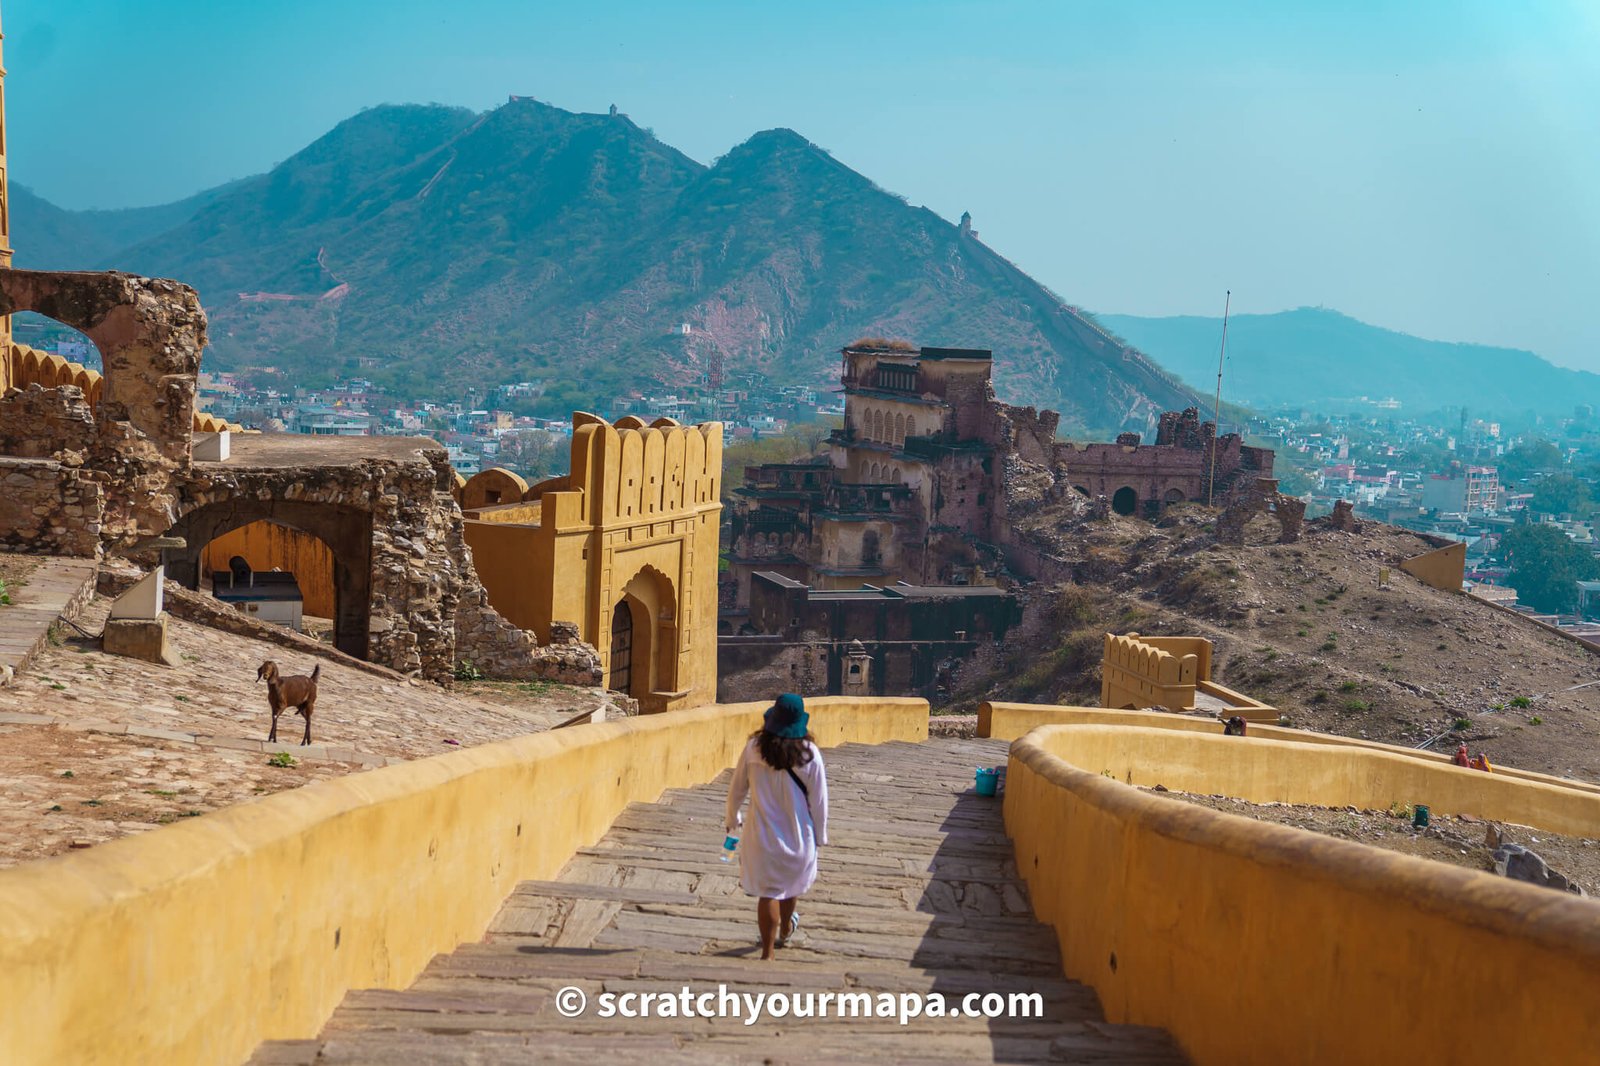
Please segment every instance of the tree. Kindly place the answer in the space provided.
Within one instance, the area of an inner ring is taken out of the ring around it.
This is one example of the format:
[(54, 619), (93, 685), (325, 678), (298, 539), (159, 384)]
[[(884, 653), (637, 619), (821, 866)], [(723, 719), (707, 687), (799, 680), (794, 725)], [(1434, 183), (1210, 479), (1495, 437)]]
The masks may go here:
[(564, 473), (570, 455), (566, 440), (542, 429), (501, 434), (497, 464), (512, 470), (531, 483)]
[(744, 468), (763, 464), (795, 462), (816, 454), (829, 433), (841, 425), (841, 421), (835, 418), (816, 422), (804, 422), (791, 424), (783, 433), (757, 440), (731, 441), (725, 445), (723, 452), (723, 473), (722, 490), (725, 495), (742, 485)]
[(1569, 474), (1559, 473), (1547, 477), (1534, 484), (1530, 506), (1532, 510), (1545, 514), (1586, 516), (1594, 510), (1594, 502), (1586, 484)]
[(1499, 549), (1500, 556), (1510, 567), (1512, 581), (1520, 600), (1541, 611), (1564, 613), (1574, 611), (1577, 601), (1576, 581), (1600, 578), (1600, 560), (1556, 527), (1548, 524), (1514, 526), (1502, 536)]
[(1565, 464), (1561, 451), (1550, 441), (1538, 438), (1532, 438), (1519, 443), (1507, 451), (1498, 464), (1498, 471), (1503, 481), (1525, 479), (1535, 472), (1560, 470)]

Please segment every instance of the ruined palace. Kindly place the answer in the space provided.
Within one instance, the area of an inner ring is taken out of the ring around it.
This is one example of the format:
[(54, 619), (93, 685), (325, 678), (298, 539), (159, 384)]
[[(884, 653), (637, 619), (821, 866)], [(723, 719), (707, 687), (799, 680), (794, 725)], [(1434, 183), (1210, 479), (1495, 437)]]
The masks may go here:
[(465, 534), (492, 605), (507, 618), (547, 642), (562, 621), (573, 623), (577, 635), (598, 649), (607, 687), (636, 699), (644, 711), (658, 711), (698, 705), (713, 699), (717, 671), (716, 618), (722, 448), (722, 423), (683, 426), (666, 417), (649, 424), (632, 415), (612, 423), (581, 412), (573, 418), (570, 473), (529, 486), (510, 470), (488, 469), (461, 484), (457, 490), (466, 515)]
[(1087, 497), (1105, 496), (1118, 514), (1153, 517), (1170, 504), (1182, 502), (1220, 502), (1241, 483), (1273, 477), (1274, 451), (1246, 445), (1237, 433), (1216, 437), (1214, 422), (1201, 422), (1197, 409), (1190, 408), (1180, 412), (1166, 412), (1160, 417), (1155, 444), (1142, 444), (1138, 433), (1122, 433), (1114, 443), (1060, 444), (1055, 451), (1055, 460), (1078, 492)]
[(749, 606), (752, 574), (768, 571), (819, 589), (856, 589), (864, 584), (963, 585), (993, 584), (1005, 569), (1028, 576), (1026, 562), (1009, 552), (1011, 490), (1020, 473), (1030, 470), (1088, 497), (1106, 496), (1111, 509), (1126, 515), (1154, 516), (1173, 502), (1223, 500), (1238, 484), (1272, 476), (1272, 451), (1246, 446), (1236, 433), (1217, 438), (1213, 423), (1202, 423), (1194, 409), (1162, 415), (1155, 444), (1141, 444), (1138, 434), (1124, 434), (1114, 443), (1075, 444), (1056, 440), (1058, 413), (1000, 403), (993, 392), (990, 350), (915, 348), (905, 343), (864, 342), (842, 349), (846, 424), (829, 438), (826, 454), (802, 462), (749, 467), (731, 507), (730, 618), (741, 618)]
[[(202, 584), (204, 554), (209, 542), (255, 523), (275, 523), (322, 542), (334, 642), (342, 652), (432, 680), (447, 681), (463, 658), (498, 676), (551, 678), (585, 685), (599, 680), (598, 657), (575, 638), (540, 645), (490, 607), (463, 537), (461, 513), (451, 494), (455, 479), (442, 446), (424, 438), (297, 438), (249, 433), (195, 410), (197, 379), (206, 339), (206, 319), (194, 290), (178, 282), (116, 273), (10, 270), (5, 158), (0, 157), (0, 489), (0, 548), (57, 555), (127, 559), (148, 568), (164, 562), (168, 577), (195, 588)], [(101, 372), (14, 342), (9, 315), (34, 311), (83, 333), (101, 354)], [(279, 561), (264, 557), (253, 565), (268, 570)], [(4, 144), (4, 115), (0, 108), (0, 152)]]

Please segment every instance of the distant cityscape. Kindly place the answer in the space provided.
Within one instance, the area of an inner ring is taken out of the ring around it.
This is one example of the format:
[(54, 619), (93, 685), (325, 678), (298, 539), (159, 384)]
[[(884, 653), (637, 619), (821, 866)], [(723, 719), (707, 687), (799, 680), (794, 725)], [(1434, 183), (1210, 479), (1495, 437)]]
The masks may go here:
[[(1600, 496), (1600, 451), (1593, 408), (1580, 404), (1569, 418), (1512, 437), (1499, 422), (1462, 416), (1452, 426), (1399, 417), (1380, 403), (1383, 415), (1321, 416), (1301, 409), (1254, 416), (1247, 424), (1247, 434), (1276, 449), (1285, 490), (1307, 498), (1309, 514), (1327, 513), (1339, 499), (1352, 501), (1358, 515), (1466, 544), (1466, 592), (1517, 610), (1592, 640), (1600, 638), (1600, 581), (1578, 580), (1573, 612), (1542, 612), (1520, 601), (1500, 549), (1504, 534), (1520, 525), (1543, 525), (1559, 531), (1594, 557), (1600, 558), (1595, 499)], [(1558, 457), (1566, 473), (1556, 474), (1528, 463), (1520, 453), (1536, 450)], [(1553, 486), (1558, 478), (1577, 491), (1543, 492)]]
[[(1242, 426), (1248, 440), (1275, 449), (1284, 491), (1307, 500), (1309, 517), (1329, 512), (1337, 500), (1351, 501), (1358, 515), (1466, 544), (1466, 592), (1593, 640), (1600, 640), (1600, 580), (1577, 580), (1573, 611), (1541, 611), (1520, 599), (1500, 549), (1506, 531), (1527, 524), (1550, 526), (1600, 561), (1600, 425), (1587, 405), (1576, 406), (1570, 417), (1513, 436), (1498, 421), (1461, 415), (1448, 425), (1426, 417), (1405, 418), (1394, 400), (1350, 404), (1360, 413), (1324, 414), (1301, 408), (1255, 413)], [(252, 372), (200, 374), (200, 401), (205, 410), (251, 429), (311, 435), (421, 435), (445, 444), (452, 467), (465, 476), (499, 465), (533, 481), (565, 469), (571, 416), (547, 417), (518, 412), (537, 407), (544, 386), (535, 382), (506, 383), (469, 402), (400, 401), (364, 377), (350, 377), (326, 389), (280, 388), (257, 383), (278, 376), (266, 367)], [(670, 417), (686, 423), (715, 418), (724, 423), (729, 445), (783, 435), (794, 427), (844, 416), (844, 400), (838, 393), (805, 386), (778, 386), (753, 378), (729, 383), (713, 394), (700, 382), (680, 392), (635, 392), (614, 398), (604, 417)], [(18, 338), (74, 361), (97, 367), (98, 353), (84, 338), (49, 321), (29, 319), (17, 322)], [(1547, 469), (1505, 469), (1507, 456), (1532, 443), (1554, 450), (1568, 474), (1554, 475)], [(1538, 491), (1553, 476), (1569, 478), (1578, 485), (1580, 505)]]

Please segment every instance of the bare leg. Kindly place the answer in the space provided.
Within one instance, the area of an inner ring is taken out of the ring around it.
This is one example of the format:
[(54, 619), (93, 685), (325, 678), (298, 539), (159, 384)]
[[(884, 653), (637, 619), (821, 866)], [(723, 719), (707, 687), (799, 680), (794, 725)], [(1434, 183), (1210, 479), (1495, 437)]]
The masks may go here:
[(796, 909), (797, 897), (780, 900), (779, 908), (780, 912), (780, 934), (786, 934), (789, 928), (789, 923)]
[(758, 901), (758, 922), (763, 960), (773, 959), (775, 952), (775, 942), (779, 927), (780, 915), (780, 900), (763, 897)]

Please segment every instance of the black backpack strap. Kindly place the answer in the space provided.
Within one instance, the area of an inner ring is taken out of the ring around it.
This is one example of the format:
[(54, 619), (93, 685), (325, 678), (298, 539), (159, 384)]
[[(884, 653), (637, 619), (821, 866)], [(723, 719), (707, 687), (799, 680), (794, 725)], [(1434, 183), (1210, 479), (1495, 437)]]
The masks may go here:
[(801, 791), (806, 803), (808, 813), (814, 824), (814, 815), (812, 815), (809, 804), (809, 792), (805, 784), (791, 766), (785, 770)]

